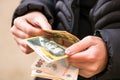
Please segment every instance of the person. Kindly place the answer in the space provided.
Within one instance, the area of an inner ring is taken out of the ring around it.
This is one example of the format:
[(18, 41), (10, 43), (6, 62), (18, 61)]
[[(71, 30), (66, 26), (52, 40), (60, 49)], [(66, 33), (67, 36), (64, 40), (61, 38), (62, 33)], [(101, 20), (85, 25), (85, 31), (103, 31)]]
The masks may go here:
[[(73, 34), (78, 37), (80, 41), (72, 45), (65, 50), (65, 52), (69, 55), (70, 55), (68, 58), (68, 62), (72, 65), (78, 68), (79, 68), (79, 75), (78, 80), (120, 80), (120, 68), (119, 70), (120, 64), (119, 58), (120, 56), (120, 5), (120, 0), (22, 0), (20, 4), (16, 9), (13, 16), (11, 31), (15, 40), (19, 46), (22, 51), (27, 54), (33, 52), (33, 51), (24, 41), (25, 38), (29, 38), (30, 37), (39, 35), (43, 35), (42, 31), (40, 30), (65, 30)], [(36, 78), (36, 80), (41, 80), (43, 79)]]

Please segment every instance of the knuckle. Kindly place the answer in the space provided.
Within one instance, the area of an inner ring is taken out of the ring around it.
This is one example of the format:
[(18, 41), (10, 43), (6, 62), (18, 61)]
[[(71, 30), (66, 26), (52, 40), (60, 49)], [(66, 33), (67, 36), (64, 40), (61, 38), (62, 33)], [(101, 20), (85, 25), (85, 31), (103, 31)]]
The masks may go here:
[(101, 70), (98, 64), (97, 65), (95, 64), (94, 66), (94, 64), (89, 68), (89, 73), (90, 71), (91, 75), (94, 75), (100, 72)]
[(23, 52), (27, 54), (31, 53), (32, 51), (32, 49), (26, 44), (24, 44), (24, 48)]
[(27, 49), (23, 49), (22, 51), (23, 53), (28, 54), (29, 53)]
[(90, 41), (94, 41), (95, 40), (93, 36), (87, 36), (87, 38), (86, 39)]
[(21, 48), (21, 51), (26, 54), (29, 54), (30, 52), (30, 50), (26, 47), (23, 46), (23, 48)]
[(21, 21), (21, 17), (17, 17), (19, 18), (14, 19), (14, 25), (19, 25), (20, 21)]
[(27, 28), (26, 26), (26, 32), (28, 35), (32, 35), (32, 30)]
[(93, 73), (96, 73), (98, 71), (98, 67), (97, 66), (93, 66), (91, 69), (92, 74)]
[(90, 78), (90, 77), (94, 76), (94, 72), (93, 72), (89, 69), (90, 70), (86, 70), (80, 71), (79, 69), (79, 74), (84, 77), (86, 78)]
[(26, 49), (22, 50), (23, 53), (28, 54), (30, 52)]
[(10, 30), (11, 33), (14, 33), (14, 28), (13, 26)]
[(10, 30), (10, 31), (13, 35), (16, 34), (16, 29), (14, 25)]
[(93, 55), (89, 55), (88, 60), (90, 62), (95, 62), (96, 60), (96, 56), (92, 54)]
[(31, 36), (27, 35), (22, 36), (25, 38), (23, 39), (29, 38)]

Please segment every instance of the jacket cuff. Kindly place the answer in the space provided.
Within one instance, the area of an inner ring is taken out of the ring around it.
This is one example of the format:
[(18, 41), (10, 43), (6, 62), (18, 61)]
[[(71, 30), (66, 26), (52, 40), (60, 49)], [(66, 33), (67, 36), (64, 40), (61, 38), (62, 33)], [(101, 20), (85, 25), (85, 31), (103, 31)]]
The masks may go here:
[(102, 29), (104, 30), (99, 30), (95, 32), (95, 35), (101, 37), (104, 41), (106, 44), (108, 52), (108, 63), (105, 70), (96, 76), (99, 77), (100, 80), (111, 79), (120, 79), (119, 75), (120, 73), (120, 68), (119, 70), (120, 64), (120, 60), (119, 62), (120, 54), (120, 48), (119, 50), (120, 46), (120, 29)]

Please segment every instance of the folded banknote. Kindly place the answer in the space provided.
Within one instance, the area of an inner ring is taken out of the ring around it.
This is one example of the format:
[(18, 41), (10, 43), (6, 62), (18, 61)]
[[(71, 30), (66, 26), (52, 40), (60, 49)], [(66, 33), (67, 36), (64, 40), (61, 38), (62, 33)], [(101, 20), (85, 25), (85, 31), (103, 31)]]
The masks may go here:
[(70, 66), (68, 62), (67, 64), (67, 60), (64, 59), (56, 61), (51, 63), (46, 63), (43, 59), (42, 61), (42, 57), (41, 59), (39, 55), (37, 59), (32, 65), (32, 76), (46, 78), (56, 80), (77, 80), (78, 74), (79, 69), (71, 65)]
[(65, 52), (66, 47), (67, 47), (79, 41), (79, 39), (73, 35), (65, 31), (59, 31), (53, 30), (47, 31), (48, 30), (44, 31), (44, 34), (46, 35), (42, 36), (38, 36), (26, 39), (26, 43), (37, 53), (40, 55), (38, 56), (41, 56), (45, 61), (49, 63), (50, 62), (51, 62), (62, 59), (67, 57), (66, 53)]
[(46, 78), (54, 80), (77, 80), (78, 73), (79, 69), (69, 64), (66, 59), (69, 56), (65, 53), (65, 49), (75, 43), (79, 41), (80, 41), (77, 37), (65, 31), (49, 30), (43, 30), (44, 35), (33, 37), (26, 39), (26, 43), (39, 55), (37, 59), (32, 65), (32, 76), (37, 77)]

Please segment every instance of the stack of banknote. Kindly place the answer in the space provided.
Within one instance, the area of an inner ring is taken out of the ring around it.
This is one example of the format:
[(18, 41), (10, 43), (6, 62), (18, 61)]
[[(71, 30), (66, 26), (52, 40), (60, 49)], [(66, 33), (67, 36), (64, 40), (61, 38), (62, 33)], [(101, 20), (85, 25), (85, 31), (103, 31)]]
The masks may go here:
[(26, 39), (26, 43), (38, 54), (38, 56), (36, 60), (32, 65), (32, 76), (36, 77), (52, 79), (53, 80), (77, 80), (78, 73), (79, 69), (69, 64), (66, 59), (69, 56), (65, 53), (65, 49), (71, 45), (79, 41), (79, 39), (73, 35), (65, 31), (49, 30), (51, 31), (46, 30), (42, 32), (45, 34), (41, 36), (38, 36)]

